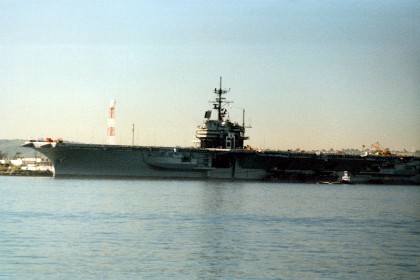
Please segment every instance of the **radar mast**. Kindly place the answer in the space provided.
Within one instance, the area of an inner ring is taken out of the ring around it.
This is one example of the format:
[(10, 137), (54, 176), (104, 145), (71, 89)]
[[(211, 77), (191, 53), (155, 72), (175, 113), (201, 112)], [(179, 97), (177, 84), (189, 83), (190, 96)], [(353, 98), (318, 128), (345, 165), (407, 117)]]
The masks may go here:
[(214, 92), (217, 96), (215, 100), (211, 102), (213, 102), (213, 109), (217, 110), (218, 114), (218, 121), (222, 122), (227, 113), (227, 110), (222, 106), (225, 104), (233, 103), (230, 101), (224, 101), (227, 99), (222, 96), (231, 90), (226, 90), (222, 89), (222, 77), (220, 77), (220, 82), (219, 89), (215, 88), (214, 91)]

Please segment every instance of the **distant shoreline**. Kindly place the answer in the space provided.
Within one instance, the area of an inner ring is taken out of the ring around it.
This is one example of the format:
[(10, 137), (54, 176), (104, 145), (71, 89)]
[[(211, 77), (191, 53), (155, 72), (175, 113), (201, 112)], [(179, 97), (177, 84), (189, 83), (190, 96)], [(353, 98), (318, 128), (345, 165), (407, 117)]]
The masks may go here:
[(15, 170), (11, 171), (7, 170), (0, 170), (0, 176), (23, 176), (42, 177), (53, 177), (53, 173), (50, 171), (39, 171), (21, 170)]

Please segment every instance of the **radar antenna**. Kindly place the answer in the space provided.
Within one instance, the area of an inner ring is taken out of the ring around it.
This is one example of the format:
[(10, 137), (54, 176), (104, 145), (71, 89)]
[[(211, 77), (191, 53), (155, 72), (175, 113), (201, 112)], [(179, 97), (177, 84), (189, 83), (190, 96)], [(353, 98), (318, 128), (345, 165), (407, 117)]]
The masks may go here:
[(219, 89), (215, 88), (213, 92), (217, 95), (216, 100), (213, 101), (213, 109), (217, 110), (218, 112), (218, 121), (222, 122), (227, 113), (227, 111), (224, 107), (223, 109), (223, 104), (233, 103), (229, 101), (225, 101), (226, 98), (222, 97), (223, 94), (225, 94), (231, 90), (223, 90), (222, 87), (222, 77), (220, 77), (220, 84)]

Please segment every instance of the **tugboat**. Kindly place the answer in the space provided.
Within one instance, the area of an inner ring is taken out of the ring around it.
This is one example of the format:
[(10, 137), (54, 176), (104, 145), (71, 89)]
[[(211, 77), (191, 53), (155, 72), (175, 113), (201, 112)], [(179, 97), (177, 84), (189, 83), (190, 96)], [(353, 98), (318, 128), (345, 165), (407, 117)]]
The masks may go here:
[(344, 175), (341, 177), (341, 181), (323, 181), (317, 183), (319, 184), (352, 184), (350, 178), (349, 172), (348, 171), (344, 171)]
[(344, 171), (344, 174), (341, 179), (341, 184), (352, 184), (350, 178), (349, 172), (348, 171)]

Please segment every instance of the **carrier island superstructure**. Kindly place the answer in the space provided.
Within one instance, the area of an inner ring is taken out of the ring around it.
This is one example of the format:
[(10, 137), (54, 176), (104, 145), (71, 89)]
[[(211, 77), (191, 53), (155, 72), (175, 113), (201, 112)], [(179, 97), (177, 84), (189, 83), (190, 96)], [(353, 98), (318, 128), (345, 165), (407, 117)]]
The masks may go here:
[[(337, 181), (344, 173), (349, 175), (353, 183), (420, 184), (420, 158), (409, 156), (404, 157), (393, 155), (352, 155), (263, 150), (249, 148), (245, 143), (248, 138), (245, 134), (246, 127), (243, 119), (242, 124), (231, 121), (228, 116), (227, 103), (225, 96), (228, 91), (223, 89), (221, 81), (219, 87), (214, 90), (216, 96), (212, 103), (214, 108), (205, 112), (203, 123), (196, 129), (196, 136), (200, 144), (199, 148), (113, 145), (89, 144), (80, 144), (48, 139), (27, 141), (23, 146), (32, 148), (45, 155), (52, 162), (54, 177), (103, 177), (213, 179), (260, 180), (266, 180), (284, 182), (304, 182)], [(213, 119), (212, 112), (216, 113)]]

